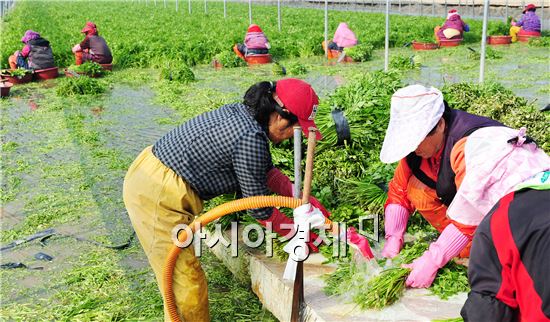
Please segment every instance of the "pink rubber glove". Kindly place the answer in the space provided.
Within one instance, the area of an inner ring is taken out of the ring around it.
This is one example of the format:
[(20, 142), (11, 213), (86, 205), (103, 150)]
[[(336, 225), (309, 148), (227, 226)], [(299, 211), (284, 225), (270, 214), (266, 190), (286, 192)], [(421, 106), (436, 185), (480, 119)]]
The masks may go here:
[(406, 228), (409, 216), (409, 213), (406, 208), (398, 204), (388, 204), (385, 209), (385, 236), (386, 240), (381, 255), (387, 258), (392, 258), (398, 255), (403, 245), (403, 238)]
[(430, 286), (435, 278), (438, 269), (444, 266), (449, 260), (458, 255), (463, 248), (468, 244), (469, 238), (460, 232), (453, 224), (449, 224), (443, 231), (437, 241), (431, 244), (428, 250), (420, 257), (415, 260), (410, 264), (403, 265), (403, 267), (412, 269), (406, 281), (406, 286), (418, 288), (426, 288)]
[[(294, 197), (293, 190), (293, 185), (289, 178), (278, 169), (274, 167), (267, 173), (267, 187), (273, 192), (280, 195), (290, 197)], [(317, 199), (313, 197), (310, 197), (310, 201), (311, 205), (317, 208), (322, 212), (325, 217), (329, 217), (331, 215)]]
[(351, 246), (360, 251), (363, 256), (368, 259), (370, 259), (374, 258), (374, 256), (370, 247), (370, 245), (366, 237), (363, 236), (356, 232), (355, 228), (350, 226), (347, 230), (347, 240), (350, 245)]
[[(263, 220), (257, 220), (262, 226), (266, 227), (267, 223), (272, 221), (272, 230), (281, 236), (285, 237), (285, 236), (289, 235), (294, 225), (294, 221), (282, 213), (277, 209), (273, 207), (273, 212), (271, 216), (267, 219)], [(310, 232), (308, 245), (310, 249), (310, 252), (316, 253), (319, 252), (318, 247), (314, 245), (314, 241), (318, 239), (318, 235), (312, 232)], [(290, 238), (293, 234), (289, 236)]]

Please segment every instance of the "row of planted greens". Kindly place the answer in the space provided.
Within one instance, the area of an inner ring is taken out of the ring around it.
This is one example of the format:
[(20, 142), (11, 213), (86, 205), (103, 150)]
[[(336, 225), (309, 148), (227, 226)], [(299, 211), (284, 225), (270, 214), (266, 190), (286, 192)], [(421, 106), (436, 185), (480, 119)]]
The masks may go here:
[[(115, 64), (121, 67), (157, 67), (172, 61), (180, 61), (188, 65), (209, 63), (216, 55), (230, 53), (233, 45), (238, 42), (242, 42), (248, 25), (248, 8), (247, 4), (227, 3), (227, 18), (223, 18), (223, 3), (209, 3), (208, 15), (196, 10), (190, 15), (184, 9), (178, 12), (159, 6), (146, 6), (144, 2), (98, 1), (53, 2), (47, 1), (21, 1), (3, 19), (0, 51), (2, 67), (7, 67), (8, 56), (22, 47), (21, 38), (26, 29), (33, 29), (50, 41), (58, 66), (70, 66), (74, 61), (71, 48), (83, 38), (80, 31), (87, 20), (96, 23), (100, 33), (107, 41), (112, 50)], [(323, 10), (296, 8), (283, 8), (284, 25), (280, 33), (277, 26), (277, 8), (273, 6), (254, 6), (253, 22), (260, 25), (272, 44), (271, 54), (276, 58), (308, 57), (322, 54), (321, 42), (324, 38), (324, 14)], [(343, 11), (330, 11), (329, 34), (334, 32), (339, 22), (345, 21), (356, 33), (361, 44), (368, 48), (384, 48), (384, 14)], [(444, 18), (398, 16), (391, 16), (390, 46), (404, 46), (413, 40), (433, 41), (433, 27), (443, 23)], [(481, 38), (481, 21), (467, 21), (471, 27), (471, 32), (465, 34), (465, 43), (478, 42)], [(490, 22), (490, 30), (504, 30), (502, 22)], [(196, 6), (202, 3), (192, 2)]]

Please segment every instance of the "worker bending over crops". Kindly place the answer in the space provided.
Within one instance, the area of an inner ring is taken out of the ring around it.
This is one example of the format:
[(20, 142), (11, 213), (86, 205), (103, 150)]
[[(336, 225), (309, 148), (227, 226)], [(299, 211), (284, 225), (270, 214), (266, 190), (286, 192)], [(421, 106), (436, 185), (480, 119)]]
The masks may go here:
[(49, 41), (43, 38), (39, 33), (32, 30), (27, 30), (21, 40), (25, 44), (21, 51), (16, 51), (13, 55), (9, 56), (8, 61), (11, 69), (23, 68), (28, 69), (33, 69), (37, 70), (55, 67), (55, 64), (52, 50)]
[(391, 181), (386, 211), (385, 225), (387, 242), (383, 250), (383, 256), (392, 257), (400, 251), (409, 215), (415, 207), (441, 234), (423, 255), (407, 266), (412, 270), (406, 281), (407, 286), (429, 288), (440, 268), (457, 255), (468, 256), (468, 246), (477, 227), (491, 208), (501, 198), (534, 175), (550, 169), (550, 158), (525, 136), (525, 128), (519, 131), (505, 127), (495, 121), (448, 108), (439, 90), (418, 85), (412, 85), (399, 90), (392, 96), (390, 121), (381, 152), (381, 161), (389, 163), (401, 160)]
[(536, 6), (533, 4), (527, 4), (524, 9), (522, 18), (516, 22), (512, 19), (511, 23), (512, 25), (510, 29), (510, 35), (512, 38), (512, 42), (517, 42), (517, 36), (520, 35), (539, 37), (541, 36), (541, 23), (540, 18), (535, 14)]
[[(245, 94), (243, 102), (225, 105), (215, 110), (199, 115), (176, 128), (145, 149), (131, 165), (125, 178), (123, 191), (124, 201), (134, 228), (156, 276), (160, 288), (163, 295), (162, 272), (166, 257), (173, 244), (170, 231), (178, 224), (190, 224), (202, 211), (204, 201), (223, 194), (236, 193), (243, 197), (267, 195), (275, 193), (285, 196), (292, 196), (293, 185), (287, 176), (273, 166), (270, 153), (270, 142), (277, 144), (293, 136), (293, 127), (299, 124), (308, 136), (308, 127), (315, 127), (314, 118), (317, 112), (318, 98), (312, 87), (302, 80), (289, 78), (273, 82), (260, 82), (250, 87)], [(187, 321), (209, 321), (207, 287), (203, 271), (192, 247), (182, 249), (174, 270), (174, 291), (179, 314)], [(292, 226), (293, 220), (274, 208), (253, 209), (250, 214), (264, 226), (271, 222), (273, 230), (283, 236), (290, 232), (285, 224)], [(309, 212), (322, 212), (326, 217), (330, 215), (315, 198), (311, 198)], [(314, 240), (318, 237), (311, 232), (309, 246), (312, 251), (317, 251)], [(168, 318), (165, 302), (165, 318)], [(322, 138), (317, 131), (317, 139)]]
[(434, 31), (435, 37), (438, 42), (442, 40), (457, 39), (463, 39), (463, 32), (469, 32), (469, 25), (464, 22), (461, 18), (456, 9), (451, 9), (448, 13), (447, 18), (445, 22), (442, 26), (435, 26)]
[(259, 26), (255, 24), (251, 24), (248, 28), (247, 32), (245, 36), (243, 44), (236, 44), (233, 49), (237, 55), (243, 58), (249, 55), (268, 54), (269, 49), (271, 47), (267, 38), (262, 30)]
[[(462, 226), (452, 222), (447, 216), (447, 208), (451, 203), (456, 194), (455, 173), (451, 167), (451, 153), (456, 143), (477, 129), (488, 126), (499, 126), (499, 122), (480, 116), (473, 115), (463, 111), (451, 109), (444, 100), (440, 91), (434, 88), (427, 88), (420, 85), (412, 85), (399, 90), (392, 96), (390, 121), (380, 156), (382, 161), (388, 163), (399, 161), (393, 177), (389, 184), (388, 198), (385, 207), (385, 233), (386, 241), (381, 255), (389, 258), (396, 257), (403, 246), (403, 238), (409, 216), (416, 210), (436, 229), (445, 237), (451, 232), (466, 231)], [(462, 257), (469, 257), (469, 247), (464, 247), (458, 254)]]
[(333, 40), (329, 41), (328, 48), (331, 50), (336, 50), (342, 52), (346, 48), (352, 47), (357, 45), (357, 39), (353, 31), (349, 28), (347, 24), (342, 21), (337, 28), (334, 35)]
[(98, 31), (96, 25), (92, 22), (87, 22), (85, 26), (81, 31), (85, 36), (84, 40), (80, 43), (75, 45), (72, 49), (72, 51), (75, 55), (76, 65), (80, 65), (84, 62), (91, 61), (101, 64), (111, 64), (113, 58), (110, 50), (104, 38), (98, 35)]

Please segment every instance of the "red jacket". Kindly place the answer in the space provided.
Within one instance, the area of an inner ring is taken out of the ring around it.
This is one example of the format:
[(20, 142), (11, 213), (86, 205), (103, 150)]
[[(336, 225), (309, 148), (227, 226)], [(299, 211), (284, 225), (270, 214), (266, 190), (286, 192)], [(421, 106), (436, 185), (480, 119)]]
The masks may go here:
[(468, 275), (471, 291), (462, 309), (461, 314), (465, 321), (503, 322), (508, 321), (527, 321), (531, 322), (550, 321), (550, 280), (549, 276), (550, 258), (550, 190), (538, 190), (527, 189), (510, 193), (502, 198), (482, 221), (478, 227), (473, 241), (469, 264)]

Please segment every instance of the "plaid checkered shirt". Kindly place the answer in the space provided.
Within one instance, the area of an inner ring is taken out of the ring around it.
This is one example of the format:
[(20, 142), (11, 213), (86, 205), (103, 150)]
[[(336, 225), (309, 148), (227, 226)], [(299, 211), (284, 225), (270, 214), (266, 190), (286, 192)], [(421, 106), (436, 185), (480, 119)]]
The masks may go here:
[[(236, 192), (244, 197), (272, 194), (266, 185), (267, 179), (267, 173), (273, 166), (271, 158), (269, 142), (266, 132), (254, 118), (252, 110), (242, 103), (227, 104), (213, 111), (204, 113), (179, 126), (162, 137), (153, 145), (153, 154), (165, 165), (175, 172), (193, 187), (204, 201), (223, 194)], [(266, 219), (271, 216), (272, 208), (263, 208), (251, 210), (251, 215), (257, 219)]]

